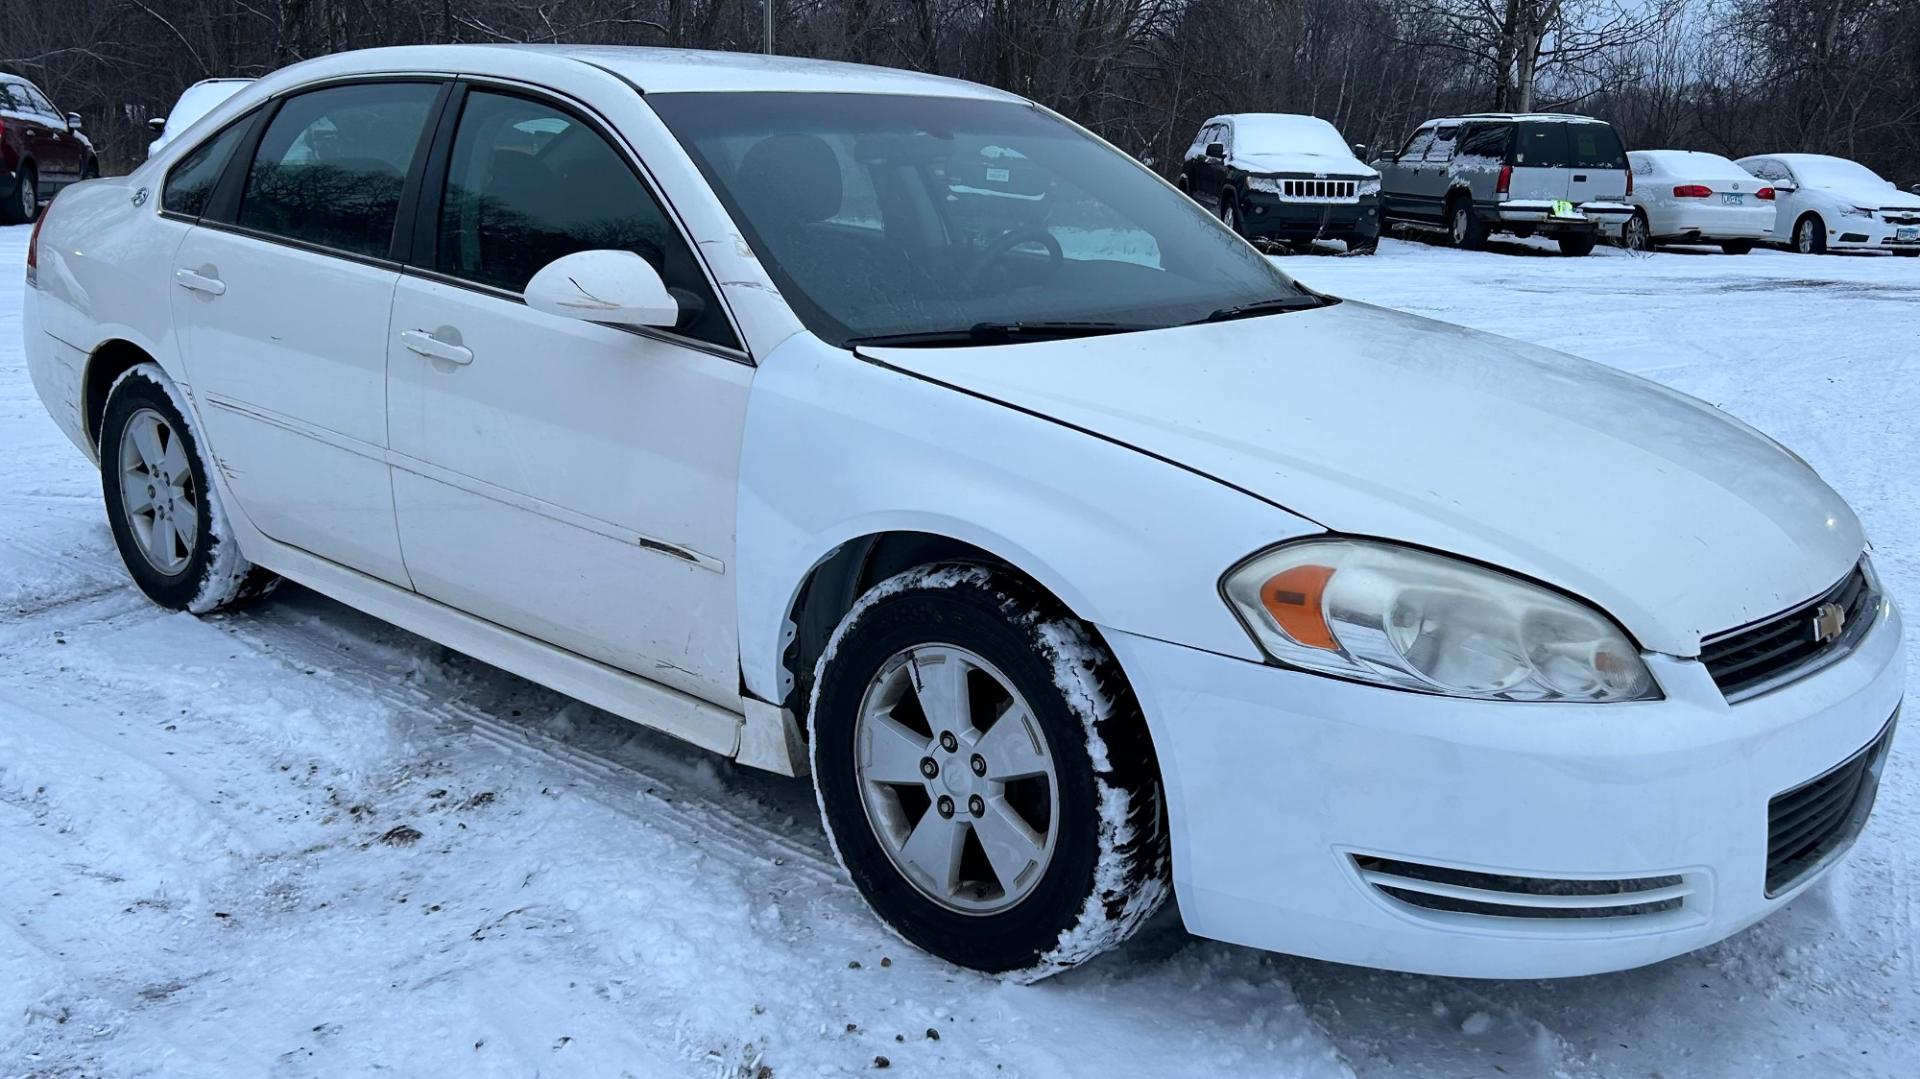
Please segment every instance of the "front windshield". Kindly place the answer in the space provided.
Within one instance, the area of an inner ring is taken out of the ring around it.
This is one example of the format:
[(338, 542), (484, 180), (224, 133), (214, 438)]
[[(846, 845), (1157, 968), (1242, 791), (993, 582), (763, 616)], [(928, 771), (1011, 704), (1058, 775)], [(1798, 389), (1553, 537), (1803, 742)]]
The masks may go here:
[(1301, 153), (1340, 158), (1352, 158), (1352, 150), (1333, 126), (1324, 120), (1312, 116), (1250, 114), (1239, 117), (1235, 124), (1235, 152), (1248, 154)]
[(1835, 157), (1815, 156), (1795, 159), (1789, 161), (1793, 171), (1804, 183), (1815, 186), (1853, 184), (1886, 185), (1886, 181), (1868, 167), (1852, 161)]
[(1101, 331), (1156, 328), (1197, 321), (1240, 306), (1312, 299), (1246, 243), (1141, 166), (1035, 106), (1016, 102), (898, 95), (818, 93), (682, 93), (648, 95), (647, 100), (690, 153), (797, 314), (817, 336), (842, 347), (868, 339), (963, 332), (985, 326)]

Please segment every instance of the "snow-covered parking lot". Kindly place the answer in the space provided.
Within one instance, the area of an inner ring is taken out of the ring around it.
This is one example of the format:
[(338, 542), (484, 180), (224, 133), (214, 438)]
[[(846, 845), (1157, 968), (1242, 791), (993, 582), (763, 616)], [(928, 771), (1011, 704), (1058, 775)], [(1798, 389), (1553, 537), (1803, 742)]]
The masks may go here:
[[(1478, 982), (1383, 973), (1256, 952), (1189, 938), (1168, 915), (1117, 954), (1036, 986), (1003, 985), (922, 957), (882, 930), (832, 864), (806, 784), (732, 767), (289, 586), (259, 605), (203, 621), (150, 606), (130, 585), (108, 536), (95, 474), (46, 417), (28, 382), (17, 342), (25, 227), (0, 230), (0, 585), (0, 1076), (402, 1075), (795, 1077), (873, 1072), (919, 1075), (1909, 1075), (1920, 1056), (1919, 776), (1911, 729), (1897, 739), (1877, 814), (1848, 864), (1778, 917), (1708, 950), (1635, 972), (1556, 982)], [(1470, 254), (1389, 239), (1375, 258), (1286, 258), (1283, 267), (1321, 289), (1522, 338), (1641, 373), (1717, 404), (1796, 448), (1861, 512), (1889, 587), (1911, 612), (1920, 598), (1920, 259), (1684, 254), (1564, 258), (1516, 244)]]

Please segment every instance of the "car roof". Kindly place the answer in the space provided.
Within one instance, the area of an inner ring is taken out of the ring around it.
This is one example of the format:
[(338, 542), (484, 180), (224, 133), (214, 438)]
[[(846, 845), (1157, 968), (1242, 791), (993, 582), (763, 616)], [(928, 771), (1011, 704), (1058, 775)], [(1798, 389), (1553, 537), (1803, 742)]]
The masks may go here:
[(633, 46), (484, 44), (401, 46), (345, 52), (297, 64), (259, 80), (272, 91), (317, 79), (389, 72), (419, 72), (535, 76), (541, 67), (557, 63), (581, 63), (611, 73), (645, 93), (706, 92), (860, 92), (1022, 101), (1017, 95), (966, 81), (882, 67), (780, 56)]
[(1509, 122), (1532, 121), (1556, 121), (1598, 123), (1603, 124), (1607, 122), (1588, 116), (1576, 114), (1544, 112), (1522, 113), (1478, 112), (1437, 118), (1426, 122), (1426, 124), (1481, 120)]
[(1203, 123), (1233, 122), (1274, 118), (1281, 118), (1314, 121), (1332, 126), (1330, 122), (1322, 118), (1308, 114), (1273, 112), (1243, 112), (1241, 113), (1222, 114), (1211, 117)]

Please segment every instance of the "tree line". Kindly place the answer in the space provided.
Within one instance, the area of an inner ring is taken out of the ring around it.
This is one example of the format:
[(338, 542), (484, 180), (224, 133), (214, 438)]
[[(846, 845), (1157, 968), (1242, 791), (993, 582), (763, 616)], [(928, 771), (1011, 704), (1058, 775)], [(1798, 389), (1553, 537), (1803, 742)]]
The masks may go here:
[(1903, 185), (1920, 180), (1920, 0), (58, 0), (0, 0), (0, 67), (35, 80), (63, 109), (82, 113), (108, 172), (129, 169), (145, 156), (148, 117), (164, 115), (184, 86), (206, 77), (260, 75), (295, 61), (348, 49), (408, 43), (577, 42), (761, 51), (770, 3), (776, 52), (913, 69), (993, 84), (1052, 106), (1164, 171), (1173, 169), (1203, 119), (1228, 111), (1307, 112), (1332, 120), (1353, 141), (1388, 150), (1424, 118), (1467, 109), (1565, 109), (1612, 120), (1629, 146), (1706, 149), (1730, 155), (1790, 150), (1853, 156)]

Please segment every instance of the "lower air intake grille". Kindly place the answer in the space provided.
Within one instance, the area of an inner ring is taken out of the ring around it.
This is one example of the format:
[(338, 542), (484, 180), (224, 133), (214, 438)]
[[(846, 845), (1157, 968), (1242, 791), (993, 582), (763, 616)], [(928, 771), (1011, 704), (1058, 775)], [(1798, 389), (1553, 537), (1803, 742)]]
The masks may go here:
[(1592, 919), (1633, 918), (1679, 910), (1694, 888), (1678, 874), (1626, 879), (1566, 879), (1499, 875), (1427, 865), (1365, 855), (1353, 855), (1354, 864), (1366, 882), (1393, 900), (1427, 910), (1502, 918), (1539, 919)]
[(1761, 622), (1707, 639), (1702, 646), (1701, 660), (1729, 702), (1751, 697), (1814, 670), (1851, 650), (1872, 623), (1879, 601), (1863, 566), (1858, 566), (1845, 578), (1822, 595)]
[(1854, 840), (1870, 812), (1877, 792), (1879, 774), (1892, 738), (1894, 724), (1892, 720), (1873, 742), (1823, 775), (1773, 797), (1768, 806), (1768, 845), (1766, 894), (1770, 897), (1783, 892)]

